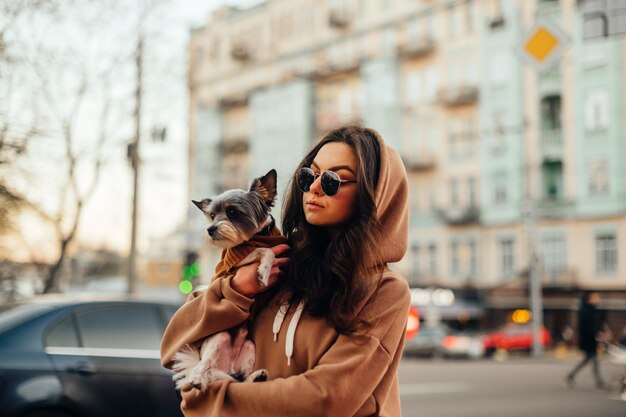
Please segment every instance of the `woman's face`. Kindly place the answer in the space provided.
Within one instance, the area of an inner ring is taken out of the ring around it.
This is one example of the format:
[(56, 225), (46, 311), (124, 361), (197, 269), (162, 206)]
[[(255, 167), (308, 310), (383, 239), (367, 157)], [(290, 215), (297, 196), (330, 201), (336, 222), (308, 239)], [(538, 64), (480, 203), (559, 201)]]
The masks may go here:
[[(321, 187), (319, 175), (310, 187), (309, 191), (303, 193), (303, 204), (305, 217), (310, 224), (322, 227), (334, 227), (343, 224), (352, 216), (357, 198), (358, 187), (356, 183), (342, 183), (337, 193), (331, 196), (325, 195)], [(325, 171), (335, 171), (342, 180), (356, 180), (356, 173), (359, 168), (357, 159), (352, 147), (344, 143), (336, 142), (331, 142), (321, 147), (310, 167), (317, 175)]]

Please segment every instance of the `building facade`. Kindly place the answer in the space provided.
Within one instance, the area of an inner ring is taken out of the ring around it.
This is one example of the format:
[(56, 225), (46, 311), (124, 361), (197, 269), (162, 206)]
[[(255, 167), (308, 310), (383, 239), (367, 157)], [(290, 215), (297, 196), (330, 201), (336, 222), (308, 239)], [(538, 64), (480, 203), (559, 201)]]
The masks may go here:
[[(581, 289), (601, 290), (606, 318), (618, 332), (626, 323), (626, 166), (624, 39), (619, 37), (585, 39), (585, 9), (575, 0), (270, 0), (244, 10), (226, 7), (215, 10), (206, 26), (193, 30), (189, 48), (190, 130), (189, 162), (189, 197), (196, 199), (233, 187), (246, 188), (251, 179), (275, 167), (279, 177), (279, 201), (298, 160), (327, 130), (355, 121), (375, 128), (403, 155), (411, 186), (411, 213), (409, 253), (396, 267), (415, 288), (442, 287), (479, 294), (493, 325), (505, 320), (511, 310), (528, 306), (528, 282), (531, 253), (535, 254), (543, 288), (546, 323), (555, 333), (572, 321)], [(568, 45), (562, 57), (548, 71), (538, 71), (521, 60), (522, 43), (531, 27), (541, 19), (550, 21), (567, 35)], [(220, 253), (202, 248), (200, 234), (206, 223), (194, 207), (189, 213), (187, 246), (202, 252), (209, 271)], [(280, 218), (280, 203), (273, 214)]]

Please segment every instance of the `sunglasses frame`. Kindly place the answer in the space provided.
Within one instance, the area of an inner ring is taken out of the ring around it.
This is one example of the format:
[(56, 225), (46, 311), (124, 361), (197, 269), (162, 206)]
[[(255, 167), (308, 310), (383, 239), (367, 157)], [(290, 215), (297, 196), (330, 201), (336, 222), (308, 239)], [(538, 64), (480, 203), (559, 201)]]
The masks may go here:
[[(330, 197), (336, 195), (339, 191), (341, 184), (348, 183), (357, 183), (357, 180), (347, 180), (343, 179), (335, 172), (330, 170), (324, 171), (320, 173), (316, 173), (309, 167), (301, 167), (298, 173), (298, 179), (297, 184), (299, 189), (303, 192), (310, 192), (310, 188), (312, 184), (316, 181), (318, 177), (322, 177), (327, 174), (330, 175), (332, 180), (338, 182), (337, 190), (332, 194), (328, 194), (325, 185), (322, 179), (320, 186), (324, 194)], [(313, 180), (308, 186), (306, 190), (301, 186), (300, 181), (300, 176), (302, 172), (306, 172), (313, 176)]]

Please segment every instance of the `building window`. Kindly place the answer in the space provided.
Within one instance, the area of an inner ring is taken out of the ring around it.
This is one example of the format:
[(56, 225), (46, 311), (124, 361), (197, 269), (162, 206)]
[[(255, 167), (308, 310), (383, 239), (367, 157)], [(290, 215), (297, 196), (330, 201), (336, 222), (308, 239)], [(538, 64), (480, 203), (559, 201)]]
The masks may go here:
[(542, 131), (549, 131), (561, 129), (561, 97), (557, 95), (551, 95), (553, 96), (548, 96), (542, 99), (541, 104), (541, 115)]
[(437, 101), (437, 91), (439, 87), (438, 82), (438, 72), (436, 68), (430, 67), (425, 71), (424, 88), (424, 97), (427, 101), (431, 103)]
[(472, 278), (476, 278), (478, 275), (478, 259), (477, 246), (475, 241), (471, 241), (468, 243), (469, 253), (469, 263), (470, 261), (469, 269), (469, 276)]
[(422, 81), (421, 73), (417, 71), (412, 71), (407, 74), (407, 94), (406, 99), (409, 106), (415, 106), (420, 104), (422, 95), (422, 86), (421, 79)]
[(419, 245), (415, 244), (412, 247), (412, 274), (413, 282), (415, 283), (418, 279), (420, 276), (420, 264), (419, 259), (420, 253), (420, 249)]
[(496, 51), (491, 55), (489, 72), (490, 72), (489, 82), (493, 85), (506, 84), (512, 75), (513, 62), (511, 53), (507, 50), (499, 50), (501, 51)]
[(455, 179), (451, 179), (450, 182), (450, 205), (453, 207), (458, 207), (459, 203), (458, 194), (458, 181)]
[(562, 273), (566, 268), (566, 253), (565, 240), (561, 237), (545, 237), (541, 243), (541, 251), (544, 270), (551, 276), (555, 277)]
[(450, 270), (451, 276), (455, 277), (459, 276), (460, 270), (459, 247), (458, 242), (452, 242), (450, 245)]
[(506, 183), (505, 179), (497, 177), (493, 178), (494, 182), (493, 189), (493, 201), (495, 205), (503, 205), (507, 203), (508, 196), (507, 195), (507, 190)]
[(428, 249), (429, 251), (429, 272), (431, 277), (436, 277), (437, 275), (437, 248), (436, 244), (430, 244)]
[(514, 261), (514, 240), (511, 238), (500, 239), (499, 245), (500, 255), (499, 259), (500, 261), (500, 275), (503, 277), (508, 277), (513, 275), (515, 266)]
[(396, 52), (396, 32), (394, 27), (387, 27), (382, 33), (382, 51), (384, 56), (387, 57), (394, 56)]
[(469, 207), (477, 207), (476, 188), (476, 179), (472, 177), (468, 179), (468, 197)]
[(613, 273), (617, 272), (618, 263), (617, 252), (617, 238), (615, 234), (611, 233), (604, 233), (596, 236), (596, 269), (599, 274)]
[(547, 161), (542, 164), (542, 173), (544, 192), (544, 197), (547, 199), (558, 199), (562, 197), (563, 193), (563, 167), (561, 161)]
[(589, 194), (595, 196), (600, 195), (604, 195), (608, 194), (609, 190), (609, 174), (608, 165), (606, 160), (598, 160), (590, 163), (589, 166)]
[(598, 40), (595, 39), (591, 40), (585, 40), (583, 44), (583, 54), (582, 58), (584, 62), (588, 66), (600, 65), (606, 63), (607, 51), (607, 41), (604, 39), (600, 39)]
[(604, 129), (608, 128), (609, 110), (608, 94), (605, 88), (594, 88), (587, 91), (585, 103), (585, 128), (589, 131)]

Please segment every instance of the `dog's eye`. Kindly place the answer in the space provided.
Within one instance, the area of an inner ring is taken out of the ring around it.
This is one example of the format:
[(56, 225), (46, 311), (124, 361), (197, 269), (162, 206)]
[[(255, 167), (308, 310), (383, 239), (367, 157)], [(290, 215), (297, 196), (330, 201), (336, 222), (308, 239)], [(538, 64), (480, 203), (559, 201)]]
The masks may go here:
[(215, 218), (215, 213), (211, 213), (210, 216), (211, 220), (214, 220)]
[(227, 211), (227, 214), (230, 219), (232, 219), (236, 218), (238, 214), (237, 210), (233, 208), (229, 208)]

